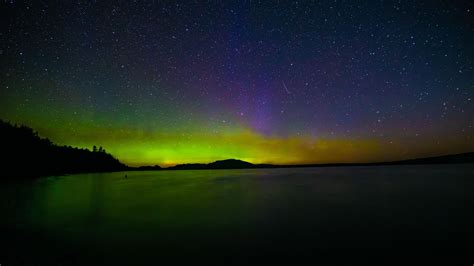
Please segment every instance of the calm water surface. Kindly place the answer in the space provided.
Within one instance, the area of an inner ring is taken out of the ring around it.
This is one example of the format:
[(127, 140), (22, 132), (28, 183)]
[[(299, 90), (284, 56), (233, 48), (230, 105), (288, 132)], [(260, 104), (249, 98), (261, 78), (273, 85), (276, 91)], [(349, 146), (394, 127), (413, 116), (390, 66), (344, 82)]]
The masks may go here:
[(287, 253), (311, 253), (317, 250), (340, 248), (445, 248), (472, 247), (474, 218), (474, 165), (347, 167), (233, 170), (160, 171), (88, 174), (54, 177), (16, 183), (4, 183), (0, 188), (1, 231), (7, 246), (1, 252), (3, 258), (14, 265), (23, 263), (74, 264), (110, 262), (116, 264), (137, 264), (166, 259), (196, 258), (219, 263), (233, 258), (240, 259)]

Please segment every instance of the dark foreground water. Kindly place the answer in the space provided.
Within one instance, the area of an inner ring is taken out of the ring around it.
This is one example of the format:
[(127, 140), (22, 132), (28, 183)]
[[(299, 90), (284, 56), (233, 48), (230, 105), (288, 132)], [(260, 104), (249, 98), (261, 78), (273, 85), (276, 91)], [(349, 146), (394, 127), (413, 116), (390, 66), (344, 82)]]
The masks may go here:
[[(210, 264), (228, 265), (234, 262), (244, 263), (256, 259), (267, 259), (313, 257), (322, 254), (334, 254), (336, 250), (355, 248), (364, 251), (374, 248), (380, 251), (371, 251), (372, 256), (378, 254), (386, 248), (419, 254), (426, 250), (439, 248), (456, 250), (461, 255), (467, 255), (460, 250), (474, 248), (474, 165), (348, 167), (239, 170), (159, 171), (86, 174), (46, 178), (32, 181), (2, 183), (0, 189), (1, 235), (0, 265), (41, 264), (57, 265), (86, 264), (159, 264), (166, 261), (179, 262), (185, 260)], [(340, 257), (351, 253), (338, 252)]]

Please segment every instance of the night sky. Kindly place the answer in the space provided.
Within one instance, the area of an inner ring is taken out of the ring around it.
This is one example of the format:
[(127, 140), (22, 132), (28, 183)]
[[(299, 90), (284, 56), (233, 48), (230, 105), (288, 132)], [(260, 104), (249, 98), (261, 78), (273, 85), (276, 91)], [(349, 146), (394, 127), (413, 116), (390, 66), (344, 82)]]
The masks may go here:
[(25, 1), (6, 0), (0, 2), (0, 118), (15, 123), (26, 124), (58, 144), (90, 148), (98, 144), (128, 165), (170, 165), (187, 162), (208, 162), (220, 159), (235, 158), (257, 163), (312, 163), (381, 161), (474, 151), (474, 95), (474, 5), (466, 1), (308, 1), (165, 1)]

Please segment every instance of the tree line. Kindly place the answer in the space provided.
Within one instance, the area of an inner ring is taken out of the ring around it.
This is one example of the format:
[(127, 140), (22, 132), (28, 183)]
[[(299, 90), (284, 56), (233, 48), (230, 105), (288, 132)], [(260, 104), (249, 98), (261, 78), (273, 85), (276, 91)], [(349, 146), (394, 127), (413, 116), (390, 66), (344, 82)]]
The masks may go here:
[(31, 177), (91, 172), (100, 172), (126, 170), (127, 166), (123, 164), (106, 151), (102, 146), (93, 146), (92, 150), (67, 146), (60, 146), (53, 143), (48, 138), (41, 138), (36, 131), (29, 127), (22, 125), (13, 125), (0, 119), (0, 142), (2, 155), (0, 161), (3, 166), (0, 170), (0, 176), (5, 177)]

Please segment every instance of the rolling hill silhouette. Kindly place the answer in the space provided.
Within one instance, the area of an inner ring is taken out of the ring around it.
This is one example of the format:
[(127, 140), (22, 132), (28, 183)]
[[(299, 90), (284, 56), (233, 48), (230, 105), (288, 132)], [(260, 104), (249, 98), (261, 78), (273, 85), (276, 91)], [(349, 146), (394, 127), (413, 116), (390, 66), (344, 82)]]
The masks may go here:
[(202, 164), (198, 163), (194, 164), (181, 164), (166, 168), (161, 168), (164, 170), (188, 170), (211, 169), (241, 169), (264, 168), (284, 168), (307, 167), (320, 167), (343, 166), (370, 166), (393, 165), (405, 165), (428, 164), (451, 164), (474, 163), (474, 151), (469, 153), (466, 153), (450, 155), (422, 158), (386, 162), (368, 163), (341, 163), (319, 164), (284, 165), (264, 164), (254, 164), (240, 160), (230, 159), (217, 161), (207, 164)]
[(217, 161), (207, 164), (181, 164), (171, 167), (165, 169), (174, 170), (198, 169), (236, 169), (255, 168), (259, 166), (248, 162), (246, 162), (241, 160), (233, 159), (229, 159), (225, 160), (221, 160)]

